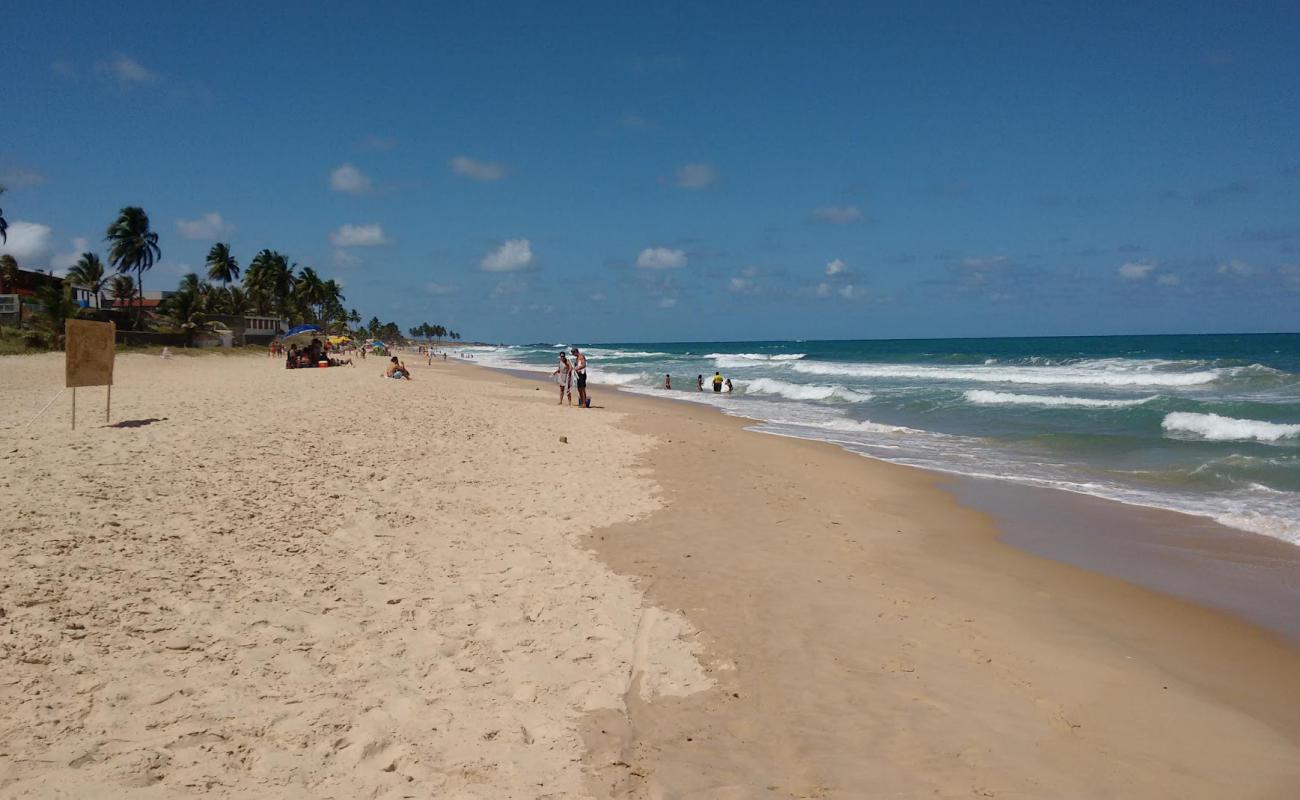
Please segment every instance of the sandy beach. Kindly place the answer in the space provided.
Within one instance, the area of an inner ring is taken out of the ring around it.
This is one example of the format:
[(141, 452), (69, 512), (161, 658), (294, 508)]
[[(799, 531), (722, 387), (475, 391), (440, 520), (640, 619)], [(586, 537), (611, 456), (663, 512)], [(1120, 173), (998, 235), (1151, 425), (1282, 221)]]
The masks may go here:
[(112, 424), (105, 426), (98, 390), (80, 391), (78, 431), (69, 431), (66, 396), (29, 427), (23, 426), (62, 386), (62, 354), (5, 358), (0, 366), (0, 498), (0, 797), (215, 797), (680, 798), (938, 797), (1293, 798), (1300, 790), (1300, 651), (1279, 636), (1235, 617), (1005, 545), (990, 517), (959, 505), (934, 475), (860, 458), (829, 445), (754, 434), (717, 412), (596, 388), (596, 410), (556, 407), (550, 386), (457, 363), (417, 367), (415, 382), (380, 380), (377, 360), (341, 369), (284, 371), (275, 360), (244, 356), (119, 357)]

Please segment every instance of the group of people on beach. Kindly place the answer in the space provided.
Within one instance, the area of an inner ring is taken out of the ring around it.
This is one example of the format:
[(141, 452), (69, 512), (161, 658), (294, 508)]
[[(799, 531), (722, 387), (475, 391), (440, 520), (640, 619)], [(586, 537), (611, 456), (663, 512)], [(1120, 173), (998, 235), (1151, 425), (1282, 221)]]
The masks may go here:
[[(559, 399), (558, 404), (564, 404), (566, 398), (572, 406), (572, 392), (575, 382), (579, 397), (579, 407), (590, 408), (590, 399), (587, 393), (587, 357), (576, 347), (572, 347), (568, 356), (562, 350), (559, 354), (557, 367), (552, 374), (552, 378), (559, 386)], [(572, 355), (572, 361), (568, 358)]]
[[(724, 378), (719, 372), (715, 372), (712, 381), (713, 391), (716, 393), (722, 393), (725, 386), (725, 393), (731, 393), (734, 387), (730, 378)], [(697, 391), (705, 391), (705, 382), (703, 374), (698, 374), (696, 382)], [(663, 388), (666, 390), (672, 390), (671, 374), (666, 374)]]
[(352, 359), (337, 357), (339, 354), (319, 339), (313, 338), (308, 346), (300, 348), (295, 344), (291, 344), (286, 352), (285, 368), (289, 369), (325, 366), (354, 366)]

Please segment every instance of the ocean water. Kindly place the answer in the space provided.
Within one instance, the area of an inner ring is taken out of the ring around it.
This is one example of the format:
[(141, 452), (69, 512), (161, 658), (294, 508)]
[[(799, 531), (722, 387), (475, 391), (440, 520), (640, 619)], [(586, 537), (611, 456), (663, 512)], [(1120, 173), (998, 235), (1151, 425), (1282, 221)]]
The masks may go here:
[[(590, 380), (629, 391), (712, 405), (727, 414), (754, 419), (757, 431), (827, 441), (870, 457), (942, 471), (1045, 486), (1210, 517), (1224, 524), (1300, 544), (1300, 334), (852, 341), (808, 341), (578, 344), (588, 354)], [(472, 350), (479, 364), (551, 373), (562, 342)], [(733, 394), (714, 395), (708, 382), (716, 370), (734, 381)], [(696, 375), (705, 376), (706, 392), (695, 391)], [(663, 390), (664, 374), (672, 374), (673, 390)]]

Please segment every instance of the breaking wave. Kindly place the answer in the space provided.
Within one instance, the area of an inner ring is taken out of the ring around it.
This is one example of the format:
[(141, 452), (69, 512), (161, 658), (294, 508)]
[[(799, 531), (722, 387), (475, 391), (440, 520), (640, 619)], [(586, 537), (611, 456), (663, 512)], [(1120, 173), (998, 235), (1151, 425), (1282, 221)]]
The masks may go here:
[(1256, 441), (1266, 443), (1274, 443), (1286, 439), (1300, 437), (1300, 424), (1283, 424), (1264, 421), (1230, 418), (1211, 413), (1174, 412), (1165, 416), (1161, 426), (1165, 432), (1180, 434), (1191, 434), (1210, 441)]

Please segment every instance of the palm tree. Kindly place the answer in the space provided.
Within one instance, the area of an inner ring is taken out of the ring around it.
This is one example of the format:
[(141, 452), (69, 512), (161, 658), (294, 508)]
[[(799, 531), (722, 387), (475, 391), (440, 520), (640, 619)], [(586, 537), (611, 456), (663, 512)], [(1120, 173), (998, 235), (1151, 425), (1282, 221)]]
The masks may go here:
[(111, 280), (109, 286), (110, 292), (114, 295), (114, 306), (118, 300), (126, 300), (128, 303), (135, 293), (135, 285), (133, 280), (129, 275), (123, 274), (117, 274)]
[(17, 261), (11, 254), (0, 255), (0, 288), (10, 293), (16, 292), (19, 280), (19, 267)]
[(222, 243), (215, 243), (208, 252), (206, 263), (208, 278), (213, 281), (220, 281), (226, 287), (240, 276), (240, 268), (237, 261), (232, 255), (228, 244)]
[(91, 292), (94, 296), (96, 309), (102, 308), (101, 293), (109, 281), (103, 265), (97, 254), (88, 252), (82, 254), (79, 260), (68, 272), (67, 279)]
[(254, 257), (245, 275), (245, 284), (259, 313), (265, 314), (274, 311), (288, 318), (293, 285), (293, 269), (284, 255), (268, 249), (263, 249)]
[[(161, 254), (158, 244), (158, 234), (150, 229), (149, 218), (141, 207), (126, 207), (121, 210), (119, 217), (107, 230), (106, 240), (110, 242), (109, 261), (119, 273), (134, 271), (136, 275), (135, 287), (140, 301), (141, 313), (143, 308), (143, 292), (142, 277), (144, 272), (150, 270)], [(135, 326), (139, 327), (142, 315), (138, 313)]]
[(251, 302), (249, 297), (245, 291), (238, 287), (229, 287), (225, 293), (225, 300), (224, 305), (226, 312), (232, 315), (241, 316), (248, 314), (251, 309)]
[(209, 323), (204, 322), (203, 298), (197, 290), (183, 289), (167, 299), (161, 308), (166, 322), (186, 335), (186, 347), (191, 345), (194, 334), (198, 329), (208, 327)]
[(319, 324), (319, 307), (321, 306), (325, 287), (324, 282), (312, 267), (308, 266), (303, 268), (293, 283), (294, 297), (303, 317), (303, 321)]
[[(3, 209), (0, 209), (0, 241), (7, 243), (7, 232), (8, 224), (3, 215)], [(6, 187), (0, 184), (0, 194), (2, 194), (6, 191)]]
[(49, 331), (56, 346), (61, 348), (65, 337), (65, 323), (67, 319), (74, 318), (80, 313), (81, 307), (72, 299), (72, 286), (68, 281), (59, 282), (47, 281), (40, 284), (36, 291), (36, 299), (42, 309), (40, 316), (41, 324)]

